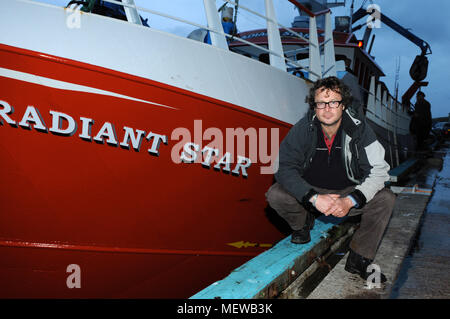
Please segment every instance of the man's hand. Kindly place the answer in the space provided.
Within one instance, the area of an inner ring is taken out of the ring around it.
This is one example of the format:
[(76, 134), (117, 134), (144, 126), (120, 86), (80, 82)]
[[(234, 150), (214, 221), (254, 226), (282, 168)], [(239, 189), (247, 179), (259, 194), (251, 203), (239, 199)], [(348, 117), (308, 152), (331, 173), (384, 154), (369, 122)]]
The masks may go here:
[(327, 216), (332, 215), (336, 217), (343, 217), (347, 215), (349, 211), (353, 206), (353, 203), (350, 198), (346, 197), (342, 198), (337, 194), (324, 194), (322, 195), (318, 195), (315, 205), (316, 209)]
[(333, 216), (338, 217), (343, 217), (347, 215), (349, 211), (353, 206), (353, 203), (351, 199), (347, 197), (339, 197), (335, 199), (334, 211), (332, 213)]
[(327, 216), (333, 213), (336, 197), (332, 194), (322, 194), (317, 196), (317, 199), (315, 205), (316, 209)]

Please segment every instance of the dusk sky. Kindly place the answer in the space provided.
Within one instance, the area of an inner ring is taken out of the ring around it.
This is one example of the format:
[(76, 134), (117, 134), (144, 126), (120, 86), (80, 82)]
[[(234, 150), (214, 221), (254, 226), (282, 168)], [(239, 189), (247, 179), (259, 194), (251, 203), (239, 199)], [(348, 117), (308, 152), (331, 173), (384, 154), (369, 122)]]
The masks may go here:
[[(364, 3), (365, 7), (372, 3), (376, 4), (380, 7), (381, 12), (431, 45), (432, 54), (428, 55), (429, 63), (428, 74), (425, 80), (429, 82), (429, 86), (422, 89), (432, 107), (432, 117), (448, 116), (450, 109), (447, 104), (450, 99), (450, 90), (447, 86), (450, 81), (450, 63), (447, 55), (450, 50), (450, 42), (447, 37), (450, 33), (450, 22), (447, 17), (450, 10), (450, 0), (396, 0), (355, 0), (355, 11)], [(382, 24), (380, 28), (376, 29), (371, 33), (376, 35), (371, 55), (375, 56), (376, 62), (381, 66), (386, 76), (383, 80), (394, 95), (396, 62), (400, 56), (399, 99), (413, 82), (409, 75), (409, 69), (416, 55), (420, 54), (420, 50), (417, 46), (388, 27)], [(135, 0), (137, 5), (146, 8), (159, 11), (204, 25), (206, 25), (206, 20), (203, 8), (203, 0)], [(148, 19), (151, 27), (164, 30), (182, 36), (186, 36), (196, 27), (146, 13), (140, 14)], [(293, 5), (286, 0), (273, 0), (280, 24), (290, 27), (293, 20), (297, 13)], [(243, 31), (260, 28), (264, 28), (264, 21), (241, 9), (238, 13), (237, 27), (239, 31)], [(264, 13), (264, 0), (240, 0), (240, 4), (260, 13)], [(346, 0), (346, 7), (332, 8), (333, 15), (347, 15), (350, 11), (351, 0)], [(67, 0), (38, 0), (40, 1), (65, 6), (69, 1)], [(356, 32), (357, 38), (362, 39), (364, 27)], [(216, 0), (217, 7), (223, 4), (223, 0)], [(364, 22), (366, 18), (362, 18), (358, 24)], [(411, 101), (415, 103), (415, 96)]]

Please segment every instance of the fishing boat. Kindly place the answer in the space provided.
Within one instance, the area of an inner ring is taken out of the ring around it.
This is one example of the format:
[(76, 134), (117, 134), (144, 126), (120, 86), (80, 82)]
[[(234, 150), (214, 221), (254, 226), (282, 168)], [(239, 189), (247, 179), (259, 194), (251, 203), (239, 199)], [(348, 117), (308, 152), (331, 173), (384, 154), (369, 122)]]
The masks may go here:
[[(289, 27), (278, 24), (272, 0), (265, 0), (265, 14), (257, 13), (241, 3), (227, 1), (219, 9), (213, 0), (203, 0), (207, 22), (205, 26), (147, 8), (137, 7), (133, 0), (111, 1), (69, 1), (67, 8), (30, 0), (0, 1), (0, 145), (0, 297), (61, 298), (148, 298), (187, 297), (225, 276), (233, 269), (269, 248), (287, 235), (267, 205), (264, 194), (273, 182), (279, 144), (290, 128), (308, 109), (305, 99), (312, 84), (318, 78), (334, 75), (340, 77), (351, 87), (355, 97), (355, 107), (361, 107), (386, 149), (386, 160), (394, 167), (405, 160), (412, 145), (409, 135), (409, 109), (391, 94), (381, 80), (384, 73), (348, 25), (332, 31), (330, 3), (323, 2), (289, 1), (299, 9), (299, 18)], [(227, 6), (263, 17), (267, 24), (266, 29), (226, 33), (223, 22)], [(139, 13), (150, 13), (196, 26), (197, 30), (184, 37), (155, 29)]]

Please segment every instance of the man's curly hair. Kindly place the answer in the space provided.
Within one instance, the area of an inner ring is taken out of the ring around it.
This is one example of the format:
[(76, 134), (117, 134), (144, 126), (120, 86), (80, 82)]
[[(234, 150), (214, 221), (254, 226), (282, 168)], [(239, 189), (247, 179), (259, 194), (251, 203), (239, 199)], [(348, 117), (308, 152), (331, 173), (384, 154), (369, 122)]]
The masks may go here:
[(312, 110), (315, 106), (315, 95), (317, 90), (323, 91), (321, 90), (329, 89), (335, 92), (340, 94), (342, 98), (342, 104), (347, 108), (351, 107), (353, 100), (349, 87), (336, 77), (333, 76), (317, 80), (311, 88), (310, 87), (309, 95), (306, 100)]

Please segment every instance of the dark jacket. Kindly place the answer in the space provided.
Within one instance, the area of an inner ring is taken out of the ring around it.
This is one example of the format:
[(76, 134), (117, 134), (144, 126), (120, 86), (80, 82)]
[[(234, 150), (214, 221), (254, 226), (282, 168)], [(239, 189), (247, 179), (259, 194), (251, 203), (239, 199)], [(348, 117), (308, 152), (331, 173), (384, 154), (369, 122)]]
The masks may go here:
[[(388, 164), (384, 159), (385, 151), (377, 139), (375, 134), (366, 121), (364, 116), (353, 114), (347, 109), (343, 112), (342, 121), (342, 151), (343, 161), (348, 178), (356, 184), (355, 191), (351, 194), (358, 204), (358, 208), (361, 208), (374, 197), (377, 192), (382, 189), (389, 178), (388, 172), (390, 168)], [(303, 179), (303, 173), (308, 167), (314, 156), (317, 143), (317, 127), (313, 122), (316, 114), (311, 109), (305, 116), (292, 127), (280, 145), (279, 158), (279, 166), (275, 176), (278, 183), (282, 185), (285, 190), (292, 195), (300, 202), (307, 203), (312, 195), (316, 193), (311, 185)]]
[(424, 99), (422, 101), (418, 101), (415, 106), (414, 119), (416, 122), (416, 128), (420, 130), (422, 130), (428, 133), (432, 126), (431, 106), (429, 102)]

